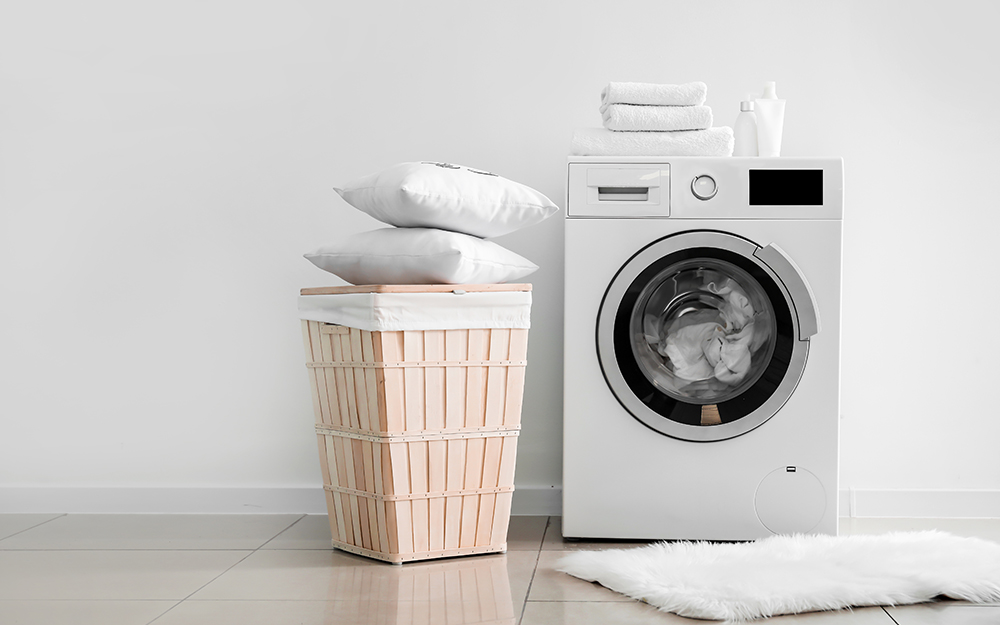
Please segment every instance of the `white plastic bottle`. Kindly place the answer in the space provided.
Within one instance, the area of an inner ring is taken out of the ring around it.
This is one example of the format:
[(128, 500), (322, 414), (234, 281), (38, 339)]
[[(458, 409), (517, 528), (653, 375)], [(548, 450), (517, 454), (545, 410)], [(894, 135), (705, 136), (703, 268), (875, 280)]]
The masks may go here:
[(783, 120), (785, 108), (785, 100), (777, 98), (774, 82), (766, 82), (762, 97), (755, 101), (755, 106), (758, 123), (758, 141), (759, 155), (765, 157), (779, 157), (783, 131)]
[(735, 140), (733, 156), (753, 157), (758, 156), (757, 120), (754, 111), (754, 103), (752, 94), (748, 94), (746, 98), (740, 105), (740, 112), (734, 125), (734, 136)]

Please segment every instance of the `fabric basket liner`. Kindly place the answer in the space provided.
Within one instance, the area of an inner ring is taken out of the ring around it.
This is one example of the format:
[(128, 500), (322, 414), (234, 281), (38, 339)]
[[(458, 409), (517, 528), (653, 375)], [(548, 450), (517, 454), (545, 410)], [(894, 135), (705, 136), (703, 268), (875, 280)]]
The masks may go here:
[(457, 289), (453, 292), (418, 292), (414, 293), (376, 292), (300, 295), (297, 303), (300, 319), (340, 325), (371, 331), (436, 330), (491, 328), (530, 328), (531, 291), (467, 292)]

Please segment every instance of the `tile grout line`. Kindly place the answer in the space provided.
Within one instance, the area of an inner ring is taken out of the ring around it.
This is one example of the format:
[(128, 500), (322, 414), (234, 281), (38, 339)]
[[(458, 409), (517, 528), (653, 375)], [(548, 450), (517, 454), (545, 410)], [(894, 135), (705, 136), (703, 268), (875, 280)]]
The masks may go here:
[(880, 606), (883, 611), (890, 619), (895, 625), (899, 625), (895, 618), (889, 613), (885, 606)]
[(273, 536), (258, 547), (253, 551), (256, 551), (263, 548), (279, 536), (293, 527), (303, 520), (308, 514), (302, 514), (301, 516), (285, 528), (278, 532)]
[(536, 556), (536, 561), (532, 571), (532, 573), (525, 595), (520, 616), (517, 621), (518, 625), (522, 623), (528, 600), (535, 575), (537, 573), (537, 569), (541, 553), (548, 530), (551, 525), (551, 516), (546, 518), (546, 524), (543, 530), (542, 536)]
[[(307, 515), (303, 514), (289, 525), (275, 534), (269, 539), (251, 551), (245, 556), (196, 589), (180, 600), (175, 604), (146, 624), (150, 625), (164, 616), (185, 602), (193, 596), (247, 559), (273, 540), (299, 522)], [(205, 552), (211, 550), (201, 550)]]
[(41, 522), (37, 524), (24, 529), (4, 537), (0, 537), (0, 543), (5, 540), (13, 537), (46, 524), (51, 522), (59, 518), (63, 517), (68, 516), (68, 513), (61, 513), (63, 514), (58, 514), (52, 518)]

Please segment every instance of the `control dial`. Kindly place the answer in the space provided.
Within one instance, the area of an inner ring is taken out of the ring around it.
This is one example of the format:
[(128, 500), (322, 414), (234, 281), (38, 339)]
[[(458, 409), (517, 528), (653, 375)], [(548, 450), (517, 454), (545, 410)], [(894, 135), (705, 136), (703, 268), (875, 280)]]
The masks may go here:
[(714, 197), (718, 190), (716, 181), (709, 175), (699, 175), (692, 180), (691, 187), (692, 192), (699, 200), (708, 200)]

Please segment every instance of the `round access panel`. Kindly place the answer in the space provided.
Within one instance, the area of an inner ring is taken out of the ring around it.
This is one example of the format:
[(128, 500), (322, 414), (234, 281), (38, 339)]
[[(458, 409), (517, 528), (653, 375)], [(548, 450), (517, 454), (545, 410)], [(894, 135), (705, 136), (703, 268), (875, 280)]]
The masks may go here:
[(788, 466), (776, 469), (767, 475), (760, 483), (755, 494), (755, 507), (758, 518), (767, 529), (776, 534), (808, 533), (820, 523), (826, 511), (826, 494), (823, 485), (813, 473), (801, 467)]

